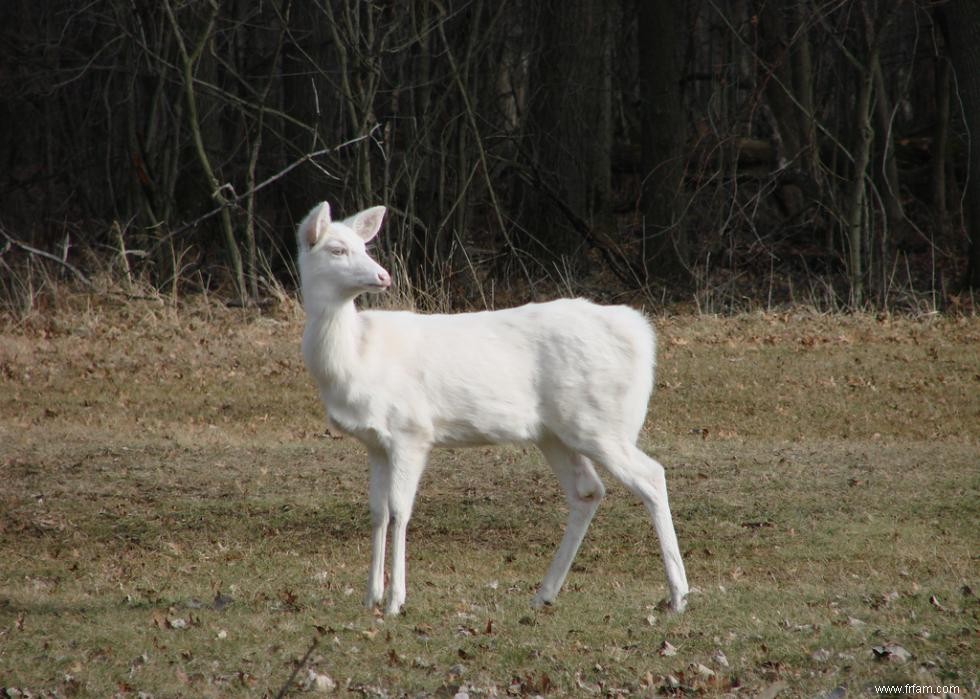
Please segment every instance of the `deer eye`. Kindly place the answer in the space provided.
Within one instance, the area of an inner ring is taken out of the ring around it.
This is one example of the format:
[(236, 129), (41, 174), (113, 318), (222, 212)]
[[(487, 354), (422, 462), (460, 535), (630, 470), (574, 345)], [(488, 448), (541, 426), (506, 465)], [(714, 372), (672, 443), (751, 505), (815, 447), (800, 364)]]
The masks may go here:
[(330, 254), (336, 257), (340, 257), (348, 254), (348, 250), (343, 247), (330, 247), (329, 250)]

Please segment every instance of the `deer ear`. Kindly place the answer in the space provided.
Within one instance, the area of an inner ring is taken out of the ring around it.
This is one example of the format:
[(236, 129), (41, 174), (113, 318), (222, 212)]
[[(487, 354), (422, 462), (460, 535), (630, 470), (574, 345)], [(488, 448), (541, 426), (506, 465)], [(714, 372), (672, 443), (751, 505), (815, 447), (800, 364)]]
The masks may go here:
[(302, 243), (308, 248), (312, 248), (326, 232), (331, 222), (330, 209), (329, 203), (324, 201), (312, 210), (301, 224), (299, 232), (299, 237)]
[(386, 212), (386, 207), (382, 206), (376, 206), (360, 212), (350, 219), (350, 225), (353, 230), (363, 241), (367, 242), (374, 238), (380, 229), (383, 218)]

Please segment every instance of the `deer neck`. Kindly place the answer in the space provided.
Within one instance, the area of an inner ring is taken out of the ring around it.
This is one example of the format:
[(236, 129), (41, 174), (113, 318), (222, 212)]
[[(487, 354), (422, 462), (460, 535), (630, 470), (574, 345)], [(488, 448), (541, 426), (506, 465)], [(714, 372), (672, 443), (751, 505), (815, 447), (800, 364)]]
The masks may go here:
[(361, 361), (359, 348), (361, 344), (362, 322), (353, 300), (350, 299), (336, 305), (326, 304), (318, 311), (308, 317), (303, 339), (303, 354), (308, 368), (322, 383), (328, 386), (340, 383), (348, 384), (357, 372)]

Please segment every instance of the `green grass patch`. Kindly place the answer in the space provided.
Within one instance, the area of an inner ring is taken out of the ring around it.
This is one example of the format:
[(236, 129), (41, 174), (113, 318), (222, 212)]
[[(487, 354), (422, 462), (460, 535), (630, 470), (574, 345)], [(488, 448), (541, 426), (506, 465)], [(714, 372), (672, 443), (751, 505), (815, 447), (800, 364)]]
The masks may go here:
[[(923, 321), (804, 315), (663, 319), (658, 384), (642, 445), (666, 465), (677, 531), (694, 588), (688, 613), (672, 616), (657, 605), (667, 593), (656, 538), (642, 505), (607, 476), (609, 490), (555, 606), (534, 612), (529, 602), (559, 541), (566, 511), (557, 483), (533, 447), (437, 451), (425, 476), (409, 534), (409, 595), (404, 615), (383, 619), (361, 607), (369, 553), (366, 461), (355, 441), (323, 439), (319, 408), (298, 356), (299, 320), (215, 311), (174, 315), (128, 308), (94, 310), (44, 325), (8, 326), (0, 341), (0, 687), (67, 696), (270, 696), (322, 691), (358, 696), (491, 696), (817, 695), (843, 686), (849, 696), (873, 695), (874, 684), (954, 685), (970, 696), (977, 688), (980, 371), (980, 323), (973, 319)], [(908, 658), (874, 654), (889, 643), (906, 649)]]

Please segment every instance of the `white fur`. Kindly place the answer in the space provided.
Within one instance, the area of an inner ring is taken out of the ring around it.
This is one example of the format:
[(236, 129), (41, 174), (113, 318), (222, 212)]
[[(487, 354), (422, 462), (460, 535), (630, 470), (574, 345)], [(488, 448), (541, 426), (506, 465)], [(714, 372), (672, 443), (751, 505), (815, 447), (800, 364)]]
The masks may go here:
[(365, 604), (375, 606), (383, 599), (386, 532), (391, 524), (391, 584), (385, 612), (397, 614), (406, 599), (405, 539), (417, 487), (431, 447), (533, 442), (539, 447), (561, 482), (570, 509), (564, 536), (534, 600), (536, 606), (550, 603), (559, 592), (604, 491), (593, 464), (599, 463), (641, 497), (650, 512), (660, 541), (673, 610), (684, 610), (689, 589), (669, 509), (663, 466), (635, 447), (653, 384), (655, 336), (645, 317), (634, 309), (567, 299), (499, 311), (442, 315), (356, 310), (353, 299), (364, 291), (379, 291), (390, 286), (390, 275), (366, 253), (365, 244), (378, 232), (385, 209), (375, 206), (341, 222), (333, 222), (326, 201), (311, 211), (298, 228), (299, 264), (307, 320), (302, 346), (305, 363), (315, 379), (330, 422), (366, 445), (371, 469), (372, 559)]

